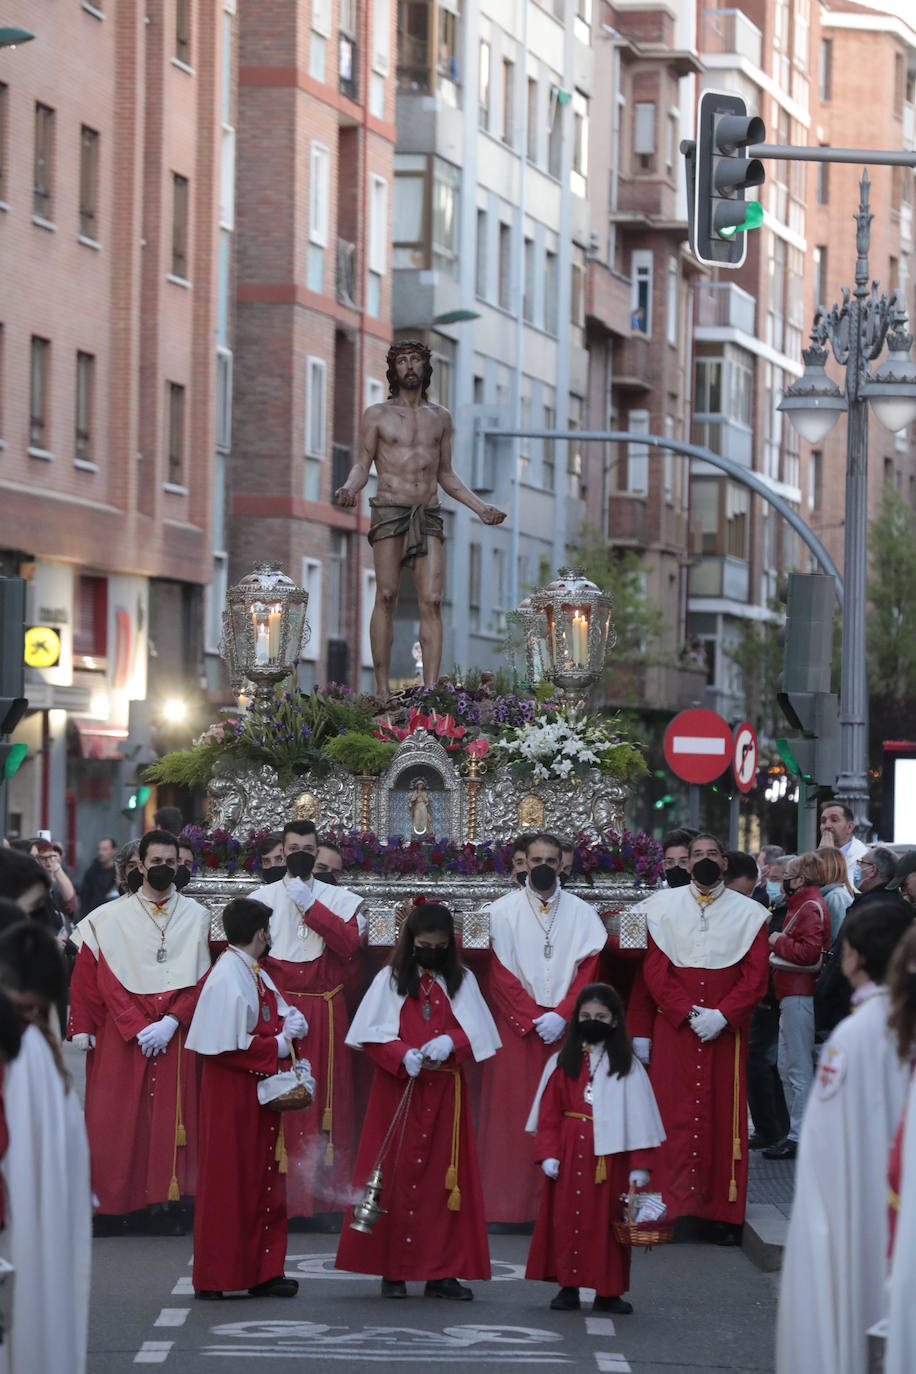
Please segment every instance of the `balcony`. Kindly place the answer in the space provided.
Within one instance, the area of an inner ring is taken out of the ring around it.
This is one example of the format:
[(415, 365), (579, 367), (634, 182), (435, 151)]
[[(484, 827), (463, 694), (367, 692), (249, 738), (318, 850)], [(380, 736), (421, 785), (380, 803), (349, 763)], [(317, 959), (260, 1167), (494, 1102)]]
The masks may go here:
[(693, 706), (705, 704), (707, 673), (705, 666), (693, 665), (630, 663), (614, 663), (613, 658), (602, 682), (605, 704), (612, 706), (629, 706), (638, 705), (641, 709), (670, 711), (675, 713)]
[(339, 303), (351, 309), (358, 309), (356, 279), (356, 244), (338, 237), (336, 255), (336, 298)]
[(617, 388), (645, 391), (651, 389), (652, 383), (649, 377), (650, 341), (645, 334), (635, 330), (629, 337), (624, 336), (614, 350), (612, 385)]
[(591, 260), (588, 264), (586, 287), (586, 309), (587, 317), (606, 330), (623, 335), (629, 330), (632, 310), (632, 291), (630, 279), (612, 271), (606, 264)]
[(696, 310), (695, 327), (732, 328), (753, 336), (755, 332), (756, 299), (732, 282), (704, 282), (696, 285)]
[(691, 568), (689, 579), (689, 597), (694, 598), (711, 598), (731, 600), (746, 603), (749, 599), (749, 564), (744, 560), (731, 557), (706, 556)]
[(686, 513), (656, 499), (651, 501), (645, 496), (633, 496), (628, 493), (614, 492), (609, 501), (607, 534), (609, 542), (636, 548), (662, 547), (685, 556), (688, 551), (688, 530)]
[(723, 56), (744, 58), (757, 68), (761, 68), (762, 46), (762, 35), (760, 30), (748, 20), (742, 11), (737, 9), (702, 10), (698, 48), (703, 58)]
[(696, 413), (694, 417), (693, 434), (693, 442), (750, 469), (752, 461), (753, 433), (749, 426), (739, 423), (721, 415), (713, 416)]

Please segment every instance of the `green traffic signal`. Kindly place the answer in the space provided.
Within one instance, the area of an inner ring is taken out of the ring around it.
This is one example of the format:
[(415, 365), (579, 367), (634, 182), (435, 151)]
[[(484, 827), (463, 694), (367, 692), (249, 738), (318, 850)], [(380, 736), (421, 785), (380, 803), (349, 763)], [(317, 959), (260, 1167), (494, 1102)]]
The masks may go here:
[(745, 206), (745, 217), (741, 223), (731, 226), (726, 226), (718, 229), (719, 236), (725, 239), (733, 237), (737, 232), (756, 229), (762, 226), (764, 219), (764, 210), (759, 201), (747, 202)]
[(130, 810), (140, 809), (144, 807), (151, 794), (152, 789), (148, 786), (142, 786), (138, 788), (137, 792), (131, 795), (127, 802), (127, 808)]
[(2, 775), (4, 780), (10, 780), (20, 767), (28, 752), (28, 745), (22, 741), (16, 743), (0, 745), (0, 749), (3, 760)]

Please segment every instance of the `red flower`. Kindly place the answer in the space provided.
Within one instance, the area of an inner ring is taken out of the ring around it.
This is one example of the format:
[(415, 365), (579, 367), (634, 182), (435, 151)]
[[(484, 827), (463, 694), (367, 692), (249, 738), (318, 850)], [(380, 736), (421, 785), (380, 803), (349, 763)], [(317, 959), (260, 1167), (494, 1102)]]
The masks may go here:
[(422, 894), (415, 896), (412, 900), (413, 907), (418, 907), (425, 904), (430, 900), (427, 896)]
[(215, 853), (211, 852), (205, 855), (204, 860), (205, 865), (209, 868), (215, 868), (219, 867), (219, 858)]

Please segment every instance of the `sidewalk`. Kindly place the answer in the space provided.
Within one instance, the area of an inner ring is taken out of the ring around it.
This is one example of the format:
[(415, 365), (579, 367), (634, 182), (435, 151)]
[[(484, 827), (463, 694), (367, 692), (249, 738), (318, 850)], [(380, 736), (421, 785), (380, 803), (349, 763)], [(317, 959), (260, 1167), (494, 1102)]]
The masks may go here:
[(766, 1160), (760, 1151), (751, 1151), (749, 1162), (748, 1198), (742, 1248), (756, 1266), (766, 1272), (780, 1269), (794, 1191), (795, 1161)]

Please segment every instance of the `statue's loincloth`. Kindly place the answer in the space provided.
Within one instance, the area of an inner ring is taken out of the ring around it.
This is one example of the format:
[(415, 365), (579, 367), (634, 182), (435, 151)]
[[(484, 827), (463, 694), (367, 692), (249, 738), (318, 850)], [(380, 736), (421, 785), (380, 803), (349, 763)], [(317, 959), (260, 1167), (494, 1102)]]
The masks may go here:
[(406, 505), (390, 503), (383, 497), (376, 496), (369, 499), (371, 511), (369, 537), (370, 546), (385, 539), (403, 537), (401, 565), (413, 568), (416, 558), (426, 556), (428, 552), (428, 537), (434, 537), (444, 542), (444, 525), (440, 506)]

